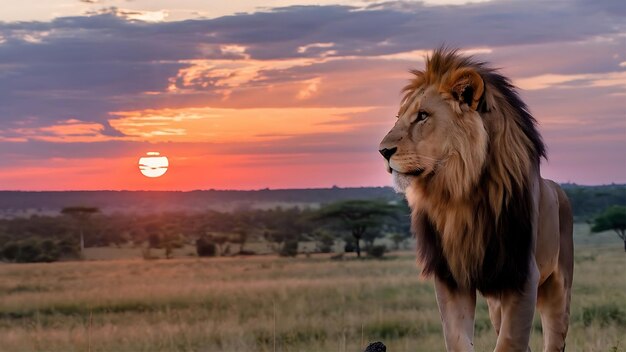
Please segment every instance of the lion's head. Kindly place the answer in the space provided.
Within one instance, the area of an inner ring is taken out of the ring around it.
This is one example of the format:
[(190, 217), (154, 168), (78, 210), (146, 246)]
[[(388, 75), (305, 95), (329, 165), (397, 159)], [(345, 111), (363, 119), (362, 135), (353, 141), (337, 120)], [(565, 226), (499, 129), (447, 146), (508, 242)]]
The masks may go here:
[(461, 196), (470, 184), (475, 183), (485, 163), (488, 138), (484, 123), (476, 109), (484, 91), (484, 83), (476, 71), (470, 68), (460, 68), (443, 77), (414, 70), (415, 77), (411, 84), (404, 88), (405, 94), (395, 125), (381, 143), (380, 150), (387, 162), (388, 171), (393, 174), (396, 187), (403, 191), (413, 183), (447, 173), (451, 168), (464, 174), (456, 176), (465, 184), (455, 186), (466, 188), (451, 192)]
[[(380, 144), (380, 151), (393, 178), (397, 189), (404, 192), (413, 210), (413, 219), (425, 216), (439, 234), (442, 250), (452, 275), (457, 283), (470, 285), (481, 272), (490, 241), (504, 232), (514, 230), (507, 228), (517, 223), (513, 216), (530, 222), (532, 209), (529, 204), (532, 179), (538, 177), (539, 158), (545, 155), (545, 149), (532, 117), (508, 80), (485, 64), (460, 54), (455, 50), (439, 49), (426, 59), (425, 71), (412, 71), (413, 79), (403, 90), (404, 94), (395, 124)], [(514, 231), (527, 231), (526, 227)]]
[(535, 127), (535, 121), (507, 79), (482, 63), (461, 55), (455, 50), (439, 49), (426, 59), (425, 71), (411, 71), (414, 76), (410, 83), (403, 90), (404, 94), (395, 124), (380, 144), (380, 153), (384, 156), (388, 172), (392, 173), (397, 188), (402, 191), (435, 186), (450, 200), (462, 200), (473, 192), (485, 173), (491, 174), (498, 183), (498, 197), (504, 197), (512, 194), (514, 186), (523, 184), (525, 176), (533, 166), (537, 166), (540, 157), (545, 155), (544, 145)]

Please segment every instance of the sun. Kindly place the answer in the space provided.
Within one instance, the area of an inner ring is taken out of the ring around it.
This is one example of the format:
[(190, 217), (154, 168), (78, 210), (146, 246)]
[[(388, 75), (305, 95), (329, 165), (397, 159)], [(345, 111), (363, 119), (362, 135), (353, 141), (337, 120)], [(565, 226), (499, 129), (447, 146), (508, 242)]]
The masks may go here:
[(140, 158), (138, 163), (140, 172), (145, 176), (151, 178), (155, 178), (163, 176), (167, 171), (169, 164), (168, 158), (165, 156), (161, 156), (159, 152), (149, 152), (145, 154), (147, 155)]

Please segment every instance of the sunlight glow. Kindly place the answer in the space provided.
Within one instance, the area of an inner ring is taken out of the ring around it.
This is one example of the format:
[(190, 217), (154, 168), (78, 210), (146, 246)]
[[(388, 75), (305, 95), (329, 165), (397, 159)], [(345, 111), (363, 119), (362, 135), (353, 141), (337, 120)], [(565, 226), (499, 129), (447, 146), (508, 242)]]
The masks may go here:
[[(111, 113), (119, 118), (109, 120), (112, 127), (124, 134), (130, 139), (154, 142), (185, 142), (244, 143), (278, 140), (313, 133), (336, 133), (348, 131), (361, 122), (350, 120), (352, 115), (369, 111), (372, 107), (320, 108), (277, 108), (231, 109), (204, 107), (200, 108), (164, 109), (152, 109)], [(309, 96), (315, 92), (308, 92)]]

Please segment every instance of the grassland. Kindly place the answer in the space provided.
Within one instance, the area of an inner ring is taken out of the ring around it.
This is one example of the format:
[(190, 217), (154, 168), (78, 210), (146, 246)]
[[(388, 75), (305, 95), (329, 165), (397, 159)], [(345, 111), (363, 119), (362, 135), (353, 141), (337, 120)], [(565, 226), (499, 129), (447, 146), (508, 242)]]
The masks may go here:
[[(327, 255), (282, 259), (271, 256), (203, 259), (182, 256), (171, 260), (126, 259), (46, 264), (0, 264), (0, 350), (7, 351), (359, 351), (368, 341), (383, 340), (391, 351), (442, 351), (443, 344), (438, 313), (431, 283), (418, 280), (413, 252), (395, 252), (387, 260), (331, 260)], [(576, 268), (568, 351), (624, 351), (626, 344), (626, 256), (617, 236), (608, 233), (589, 239), (585, 228), (578, 226), (577, 231)], [(490, 327), (485, 302), (481, 299), (478, 304), (476, 322), (476, 351), (490, 351), (496, 337)], [(533, 351), (540, 350), (541, 331), (538, 319), (531, 339)]]

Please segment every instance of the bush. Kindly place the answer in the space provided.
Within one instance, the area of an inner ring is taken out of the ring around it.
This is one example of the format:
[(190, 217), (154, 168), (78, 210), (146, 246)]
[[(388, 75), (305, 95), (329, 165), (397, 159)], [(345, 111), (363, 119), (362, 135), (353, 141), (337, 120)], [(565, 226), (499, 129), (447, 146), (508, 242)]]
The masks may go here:
[(31, 238), (15, 242), (9, 242), (5, 244), (0, 252), (3, 260), (20, 263), (41, 262), (50, 262), (57, 261), (60, 257), (61, 252), (57, 243), (51, 239), (39, 240), (35, 238)]
[(367, 254), (372, 257), (377, 258), (382, 258), (387, 250), (386, 246), (382, 245), (373, 245), (375, 246), (370, 246), (367, 250)]
[(328, 253), (332, 252), (332, 249), (335, 243), (335, 238), (329, 233), (324, 231), (317, 234), (316, 238), (317, 242), (317, 250), (322, 253)]
[(58, 248), (63, 258), (73, 259), (77, 259), (81, 257), (80, 254), (80, 247), (77, 239), (72, 237), (62, 237), (57, 243)]
[(349, 241), (345, 243), (344, 248), (344, 252), (348, 253), (352, 253), (355, 252), (355, 244)]
[(216, 244), (206, 237), (200, 237), (196, 242), (196, 251), (199, 257), (212, 257), (216, 256), (217, 252), (217, 248)]
[(287, 257), (293, 257), (297, 256), (298, 252), (298, 241), (296, 240), (287, 240), (283, 245), (279, 253), (280, 256)]
[(148, 238), (148, 246), (151, 248), (161, 248), (161, 237), (157, 234), (150, 234)]
[(60, 257), (61, 253), (59, 247), (56, 242), (50, 239), (46, 239), (40, 242), (40, 252), (38, 260), (44, 262), (50, 262), (57, 261)]
[(16, 259), (17, 262), (40, 262), (39, 258), (42, 251), (39, 244), (36, 240), (29, 239), (29, 240), (20, 241), (20, 245), (18, 255)]
[(1, 254), (3, 259), (11, 262), (16, 261), (17, 258), (19, 254), (20, 246), (19, 248), (19, 243), (15, 242), (8, 242), (3, 246)]
[(173, 247), (171, 245), (167, 244), (165, 246), (165, 253), (166, 259), (171, 259), (173, 256)]

